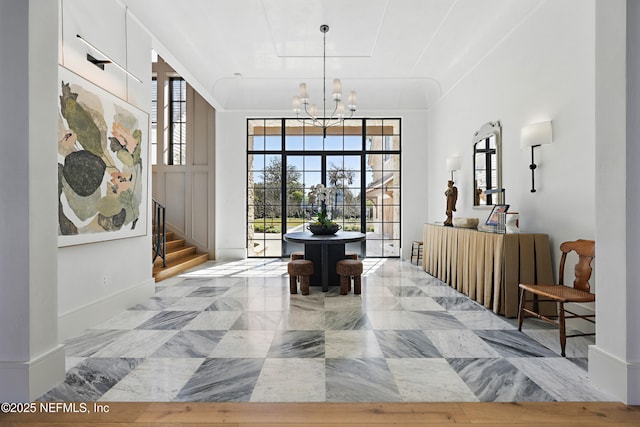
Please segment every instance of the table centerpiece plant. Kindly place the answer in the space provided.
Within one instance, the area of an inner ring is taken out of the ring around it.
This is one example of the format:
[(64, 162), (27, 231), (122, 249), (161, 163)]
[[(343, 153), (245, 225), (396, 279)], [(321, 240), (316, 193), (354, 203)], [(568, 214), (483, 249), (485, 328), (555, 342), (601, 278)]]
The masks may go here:
[(318, 212), (316, 220), (308, 225), (306, 228), (314, 234), (324, 235), (335, 234), (341, 227), (341, 226), (329, 218), (326, 205), (326, 201), (332, 196), (333, 190), (324, 186), (323, 184), (318, 184), (311, 187), (309, 194), (310, 203), (320, 203), (320, 211)]

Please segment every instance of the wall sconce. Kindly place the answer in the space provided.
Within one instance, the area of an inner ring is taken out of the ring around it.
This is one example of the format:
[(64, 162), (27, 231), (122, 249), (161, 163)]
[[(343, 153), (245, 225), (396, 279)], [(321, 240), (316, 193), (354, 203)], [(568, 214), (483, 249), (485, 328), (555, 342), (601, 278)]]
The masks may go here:
[(114, 61), (107, 55), (88, 41), (78, 34), (77, 33), (76, 37), (86, 45), (102, 56), (107, 59), (100, 60), (96, 58), (89, 54), (87, 54), (86, 58), (87, 60), (101, 69), (104, 70), (106, 64), (112, 64), (126, 74), (133, 78), (138, 82), (143, 83), (142, 80), (130, 72), (125, 68)]
[(459, 156), (451, 156), (446, 159), (446, 167), (449, 172), (450, 170), (451, 176), (451, 181), (454, 181), (454, 171), (460, 170), (461, 168), (461, 157)]
[(521, 129), (521, 148), (531, 148), (531, 163), (529, 167), (531, 171), (531, 175), (532, 187), (530, 191), (533, 193), (536, 192), (534, 176), (534, 172), (537, 167), (534, 160), (534, 148), (542, 145), (551, 144), (552, 140), (552, 126), (551, 121), (546, 121), (542, 122), (534, 123), (526, 126)]

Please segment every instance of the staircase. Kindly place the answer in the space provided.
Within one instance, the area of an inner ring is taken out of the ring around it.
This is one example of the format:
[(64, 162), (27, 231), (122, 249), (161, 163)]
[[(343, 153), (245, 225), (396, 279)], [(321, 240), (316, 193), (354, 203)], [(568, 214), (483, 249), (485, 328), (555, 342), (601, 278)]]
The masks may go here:
[(176, 275), (188, 269), (203, 263), (209, 259), (208, 254), (197, 253), (195, 246), (185, 246), (185, 240), (174, 237), (173, 231), (166, 231), (166, 266), (162, 267), (163, 261), (159, 255), (154, 262), (153, 269), (153, 276), (156, 282), (163, 280)]

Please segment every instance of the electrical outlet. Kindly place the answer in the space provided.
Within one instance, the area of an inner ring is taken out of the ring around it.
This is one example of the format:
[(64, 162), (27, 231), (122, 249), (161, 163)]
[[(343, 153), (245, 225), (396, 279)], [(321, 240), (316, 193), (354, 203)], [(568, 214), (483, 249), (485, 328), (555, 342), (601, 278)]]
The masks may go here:
[(107, 276), (105, 276), (107, 275), (103, 276), (103, 286), (107, 286), (108, 282)]

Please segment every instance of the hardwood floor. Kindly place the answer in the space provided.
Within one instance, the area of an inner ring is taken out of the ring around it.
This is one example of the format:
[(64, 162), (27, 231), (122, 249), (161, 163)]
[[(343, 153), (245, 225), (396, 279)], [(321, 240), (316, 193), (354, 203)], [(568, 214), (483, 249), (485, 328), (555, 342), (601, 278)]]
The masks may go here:
[[(215, 403), (98, 403), (86, 403), (86, 410), (92, 413), (69, 413), (70, 407), (64, 408), (62, 403), (42, 402), (45, 406), (30, 414), (0, 414), (0, 426), (62, 426), (66, 425), (119, 426), (195, 426), (199, 425), (235, 427), (299, 426), (342, 425), (353, 427), (368, 426), (417, 426), (472, 425), (476, 427), (503, 426), (531, 427), (548, 426), (576, 427), (615, 426), (640, 426), (640, 406), (628, 406), (617, 402), (523, 403), (241, 403), (237, 402)], [(45, 408), (59, 413), (44, 413)], [(80, 403), (75, 403), (75, 409), (81, 409)], [(108, 413), (96, 413), (101, 410), (108, 410)]]

